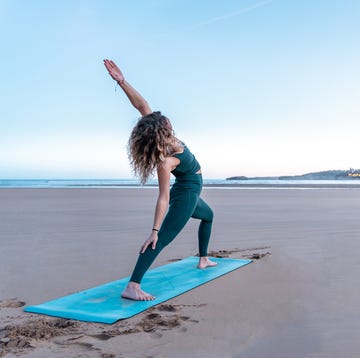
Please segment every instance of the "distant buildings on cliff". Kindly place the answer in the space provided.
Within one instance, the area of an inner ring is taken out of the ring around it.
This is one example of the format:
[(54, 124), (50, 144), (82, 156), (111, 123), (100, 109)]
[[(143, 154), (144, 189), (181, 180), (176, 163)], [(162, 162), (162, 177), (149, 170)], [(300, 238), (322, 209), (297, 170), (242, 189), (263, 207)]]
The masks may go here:
[(350, 169), (347, 174), (348, 177), (360, 177), (360, 169), (356, 169), (350, 168)]
[(255, 177), (237, 176), (226, 178), (226, 180), (246, 180), (250, 179), (254, 180), (348, 180), (356, 179), (354, 180), (360, 180), (360, 169), (355, 169), (351, 168), (348, 170), (331, 170), (305, 174), (301, 175), (288, 176), (270, 177)]

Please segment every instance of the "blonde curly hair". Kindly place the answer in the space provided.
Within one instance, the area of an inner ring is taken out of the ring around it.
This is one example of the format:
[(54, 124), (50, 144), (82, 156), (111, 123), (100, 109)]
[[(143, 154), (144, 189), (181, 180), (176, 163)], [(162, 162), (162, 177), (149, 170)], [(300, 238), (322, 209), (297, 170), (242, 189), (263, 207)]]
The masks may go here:
[(163, 115), (158, 111), (140, 118), (131, 133), (128, 143), (128, 156), (135, 175), (139, 177), (141, 183), (143, 186), (154, 173), (155, 169), (164, 161), (167, 156), (173, 155), (177, 151), (181, 150), (182, 146), (181, 142), (175, 137), (171, 124), (168, 118)]

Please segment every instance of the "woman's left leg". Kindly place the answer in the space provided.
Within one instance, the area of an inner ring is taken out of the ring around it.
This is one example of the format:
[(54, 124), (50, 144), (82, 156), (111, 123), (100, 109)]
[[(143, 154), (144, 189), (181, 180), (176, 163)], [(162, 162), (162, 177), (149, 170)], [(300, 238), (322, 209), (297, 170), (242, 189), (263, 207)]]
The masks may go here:
[(198, 268), (203, 269), (209, 267), (215, 266), (218, 264), (210, 260), (207, 255), (208, 255), (207, 251), (211, 233), (213, 217), (213, 211), (203, 199), (199, 198), (197, 205), (191, 217), (201, 220), (198, 231), (198, 235), (199, 255), (200, 256), (199, 261)]
[(197, 204), (193, 213), (191, 217), (201, 220), (198, 231), (198, 235), (199, 257), (207, 257), (207, 251), (211, 233), (213, 218), (213, 211), (209, 206), (203, 199), (199, 198)]

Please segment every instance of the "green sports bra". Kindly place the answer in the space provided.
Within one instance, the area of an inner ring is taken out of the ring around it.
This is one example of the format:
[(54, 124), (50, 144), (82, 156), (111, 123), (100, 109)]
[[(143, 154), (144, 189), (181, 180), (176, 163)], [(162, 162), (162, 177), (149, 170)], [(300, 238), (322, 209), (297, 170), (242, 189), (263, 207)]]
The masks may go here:
[(180, 161), (179, 165), (172, 171), (171, 172), (175, 177), (179, 177), (189, 175), (195, 174), (201, 169), (200, 165), (193, 154), (190, 151), (186, 145), (182, 142), (181, 142), (183, 146), (183, 152), (174, 154), (173, 156), (179, 159)]

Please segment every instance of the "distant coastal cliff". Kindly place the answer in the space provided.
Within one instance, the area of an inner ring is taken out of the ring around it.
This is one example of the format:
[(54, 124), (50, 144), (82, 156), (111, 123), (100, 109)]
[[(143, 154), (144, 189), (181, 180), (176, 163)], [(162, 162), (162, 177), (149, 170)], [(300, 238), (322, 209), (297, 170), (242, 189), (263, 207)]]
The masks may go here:
[(227, 178), (225, 180), (341, 180), (356, 179), (360, 180), (360, 169), (351, 169), (346, 171), (344, 170), (331, 170), (305, 174), (301, 175), (288, 176), (270, 177), (257, 177), (235, 176)]

